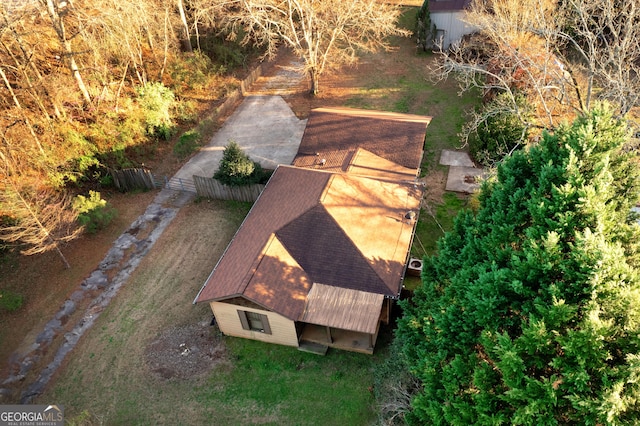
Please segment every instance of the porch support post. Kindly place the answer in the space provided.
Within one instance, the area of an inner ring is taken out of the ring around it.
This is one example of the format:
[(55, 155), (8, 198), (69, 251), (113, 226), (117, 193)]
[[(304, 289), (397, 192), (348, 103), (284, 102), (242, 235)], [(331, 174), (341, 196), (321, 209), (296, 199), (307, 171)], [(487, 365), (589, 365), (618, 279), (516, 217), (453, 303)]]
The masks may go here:
[(333, 343), (330, 327), (327, 326), (326, 329), (328, 343)]

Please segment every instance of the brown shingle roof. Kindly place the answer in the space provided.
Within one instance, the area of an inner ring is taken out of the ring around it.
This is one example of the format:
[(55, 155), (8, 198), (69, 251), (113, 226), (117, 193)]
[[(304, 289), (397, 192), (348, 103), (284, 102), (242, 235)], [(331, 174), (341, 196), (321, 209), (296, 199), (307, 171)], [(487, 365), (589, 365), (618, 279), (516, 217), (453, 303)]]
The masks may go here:
[(319, 108), (311, 111), (297, 155), (292, 164), (301, 167), (309, 167), (308, 164), (317, 158), (326, 158), (325, 168), (343, 168), (344, 156), (335, 156), (335, 153), (355, 152), (359, 148), (364, 149), (384, 159), (406, 168), (414, 170), (416, 175), (420, 166), (426, 127), (430, 121), (430, 117), (422, 116), (345, 108)]
[(293, 162), (294, 166), (334, 172), (345, 172), (358, 175), (374, 177), (392, 180), (413, 180), (416, 176), (417, 170), (404, 167), (393, 162), (378, 156), (362, 148), (341, 151), (324, 152), (322, 156), (318, 155), (298, 155)]
[(220, 300), (239, 295), (297, 321), (303, 311), (306, 297), (313, 283), (317, 283), (389, 296), (397, 296), (400, 290), (401, 278), (412, 236), (413, 224), (403, 219), (407, 211), (418, 209), (421, 191), (410, 183), (388, 181), (346, 174), (336, 174), (285, 166), (279, 166), (206, 283), (196, 301)]
[(262, 258), (262, 253), (272, 233), (317, 204), (319, 197), (331, 175), (322, 173), (318, 174), (309, 173), (301, 169), (287, 168), (286, 172), (276, 172), (247, 216), (209, 278), (196, 301), (216, 300), (234, 295), (243, 294)]
[[(260, 261), (244, 292), (244, 296), (289, 318), (297, 318), (305, 303), (308, 293), (313, 283), (306, 272), (290, 254), (278, 239), (272, 233), (272, 237), (266, 246)], [(280, 285), (273, 287), (273, 279), (279, 280)]]
[(382, 294), (395, 295), (377, 274), (373, 267), (364, 257), (335, 220), (322, 205), (318, 205), (276, 232), (276, 235), (311, 278), (312, 282)]

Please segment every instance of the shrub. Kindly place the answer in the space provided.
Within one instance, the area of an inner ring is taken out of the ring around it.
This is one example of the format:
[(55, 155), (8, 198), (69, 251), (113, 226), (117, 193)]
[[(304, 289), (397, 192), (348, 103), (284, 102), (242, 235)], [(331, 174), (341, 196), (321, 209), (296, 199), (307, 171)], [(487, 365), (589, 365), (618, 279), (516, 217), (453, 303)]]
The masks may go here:
[(230, 141), (224, 151), (222, 159), (218, 171), (214, 174), (214, 178), (218, 179), (223, 184), (231, 186), (240, 186), (258, 183), (264, 180), (266, 174), (260, 165), (249, 158), (235, 141)]
[(197, 104), (195, 101), (182, 98), (179, 102), (176, 102), (172, 112), (176, 120), (183, 123), (196, 123), (198, 120), (198, 115)]
[(431, 21), (429, 9), (429, 0), (425, 0), (416, 15), (416, 25), (415, 34), (417, 38), (417, 42), (424, 52), (429, 48), (432, 47), (435, 40), (435, 35), (436, 27)]
[(210, 58), (205, 54), (195, 49), (193, 53), (184, 55), (181, 60), (173, 62), (170, 66), (169, 71), (172, 82), (170, 86), (179, 96), (184, 90), (191, 89), (202, 89), (207, 85), (213, 66)]
[(15, 312), (23, 306), (24, 300), (23, 296), (12, 291), (0, 289), (0, 309), (10, 312)]
[(200, 145), (201, 137), (200, 133), (195, 130), (189, 130), (180, 136), (179, 140), (178, 140), (173, 149), (174, 154), (180, 158), (184, 158), (197, 150)]
[(113, 177), (110, 173), (106, 173), (106, 174), (99, 175), (98, 180), (100, 185), (104, 187), (112, 187), (114, 186), (114, 182)]
[(411, 400), (420, 390), (420, 381), (409, 372), (410, 369), (404, 356), (398, 340), (395, 340), (389, 348), (390, 352), (383, 362), (378, 365), (374, 371), (374, 381), (373, 392), (376, 402), (379, 420), (379, 424), (389, 426), (406, 424), (405, 418), (411, 411)]
[(201, 50), (207, 54), (216, 64), (220, 64), (218, 69), (214, 71), (218, 74), (224, 74), (227, 70), (236, 68), (245, 65), (247, 57), (252, 49), (250, 45), (244, 46), (238, 41), (243, 39), (245, 35), (240, 28), (240, 32), (234, 35), (230, 35), (228, 31), (216, 32), (212, 32), (200, 39)]
[(89, 233), (94, 234), (99, 230), (105, 228), (112, 220), (116, 214), (116, 210), (107, 205), (107, 201), (102, 199), (100, 193), (96, 191), (89, 191), (89, 198), (79, 194), (74, 200), (73, 205), (74, 210), (78, 213), (78, 221)]
[(167, 140), (174, 134), (175, 128), (170, 113), (175, 101), (175, 97), (172, 91), (161, 83), (150, 83), (138, 89), (138, 100), (144, 111), (145, 117), (146, 130), (149, 135), (156, 136), (161, 138)]
[(96, 157), (98, 149), (82, 132), (81, 130), (68, 123), (63, 123), (56, 128), (59, 139), (56, 144), (57, 148), (52, 155), (46, 159), (51, 163), (48, 168), (48, 181), (53, 187), (60, 188), (71, 182), (78, 182), (91, 167), (97, 166), (99, 162)]
[[(470, 151), (475, 160), (486, 166), (492, 166), (501, 160), (508, 154), (519, 147), (528, 138), (528, 130), (520, 118), (509, 105), (511, 101), (504, 94), (499, 96), (484, 107), (484, 111), (494, 111), (477, 128), (470, 142)], [(529, 114), (529, 108), (523, 96), (517, 96), (516, 101), (521, 113), (525, 115)]]

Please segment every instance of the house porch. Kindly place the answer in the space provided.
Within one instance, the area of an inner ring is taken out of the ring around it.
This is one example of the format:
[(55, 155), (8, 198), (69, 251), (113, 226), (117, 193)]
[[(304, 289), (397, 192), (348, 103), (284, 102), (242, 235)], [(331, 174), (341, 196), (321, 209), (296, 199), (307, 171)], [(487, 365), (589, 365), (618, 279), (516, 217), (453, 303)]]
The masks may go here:
[(337, 349), (352, 351), (369, 354), (373, 354), (375, 343), (377, 339), (378, 329), (375, 334), (370, 334), (311, 324), (304, 324), (299, 335), (299, 341), (301, 345), (307, 342)]

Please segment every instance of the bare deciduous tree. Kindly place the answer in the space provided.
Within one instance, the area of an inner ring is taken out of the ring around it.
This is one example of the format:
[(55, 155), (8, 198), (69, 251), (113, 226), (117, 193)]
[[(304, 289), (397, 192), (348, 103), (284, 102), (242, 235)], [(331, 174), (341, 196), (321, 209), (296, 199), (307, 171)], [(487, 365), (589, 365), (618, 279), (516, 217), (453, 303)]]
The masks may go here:
[(191, 44), (190, 35), (189, 23), (188, 23), (183, 2), (183, 0), (177, 0), (177, 7), (179, 12), (180, 18), (183, 28), (183, 38), (182, 43), (185, 50), (192, 53), (192, 48)]
[[(438, 73), (443, 77), (454, 75), (460, 79), (463, 91), (476, 88), (491, 98), (492, 94), (503, 93), (512, 100), (511, 112), (517, 115), (528, 128), (553, 129), (562, 121), (589, 110), (594, 99), (605, 99), (616, 105), (622, 116), (639, 103), (640, 82), (637, 78), (640, 65), (640, 9), (635, 2), (621, 2), (614, 0), (567, 0), (560, 2), (545, 0), (473, 0), (465, 18), (468, 23), (479, 29), (474, 42), (457, 44), (444, 54)], [(465, 138), (479, 125), (497, 113), (489, 107), (474, 116), (463, 134)], [(533, 115), (521, 114), (516, 101), (518, 93), (524, 93), (533, 108)]]
[(186, 0), (191, 20), (190, 28), (192, 28), (196, 38), (197, 49), (201, 49), (200, 40), (201, 28), (208, 30), (215, 30), (224, 26), (223, 19), (228, 13), (228, 8), (237, 2), (237, 0)]
[(407, 32), (397, 27), (396, 22), (401, 10), (394, 6), (377, 0), (354, 0), (350, 1), (336, 0), (239, 0), (233, 19), (244, 24), (247, 35), (246, 41), (255, 41), (266, 46), (268, 55), (273, 55), (281, 44), (285, 44), (304, 60), (304, 70), (309, 75), (312, 94), (317, 94), (319, 89), (319, 77), (328, 68), (357, 62), (357, 53), (364, 51), (369, 52), (389, 47), (386, 38), (392, 35), (408, 35)]
[(59, 245), (77, 237), (82, 229), (76, 226), (75, 222), (76, 216), (70, 207), (68, 199), (49, 190), (38, 191), (32, 188), (20, 187), (15, 177), (15, 172), (10, 164), (11, 160), (0, 151), (0, 160), (2, 181), (0, 191), (0, 213), (7, 215), (0, 227), (0, 240), (26, 247), (21, 250), (21, 254), (30, 255), (55, 250), (61, 258), (67, 268), (71, 268)]
[(557, 33), (543, 34), (544, 36), (566, 42), (568, 54), (576, 53), (579, 60), (571, 60), (570, 55), (564, 55), (565, 62), (579, 70), (587, 77), (587, 84), (582, 97), (582, 109), (590, 109), (592, 99), (596, 97), (608, 100), (619, 108), (619, 114), (624, 115), (640, 103), (640, 28), (640, 4), (635, 1), (603, 0), (564, 0), (559, 14), (563, 25), (559, 27)]

